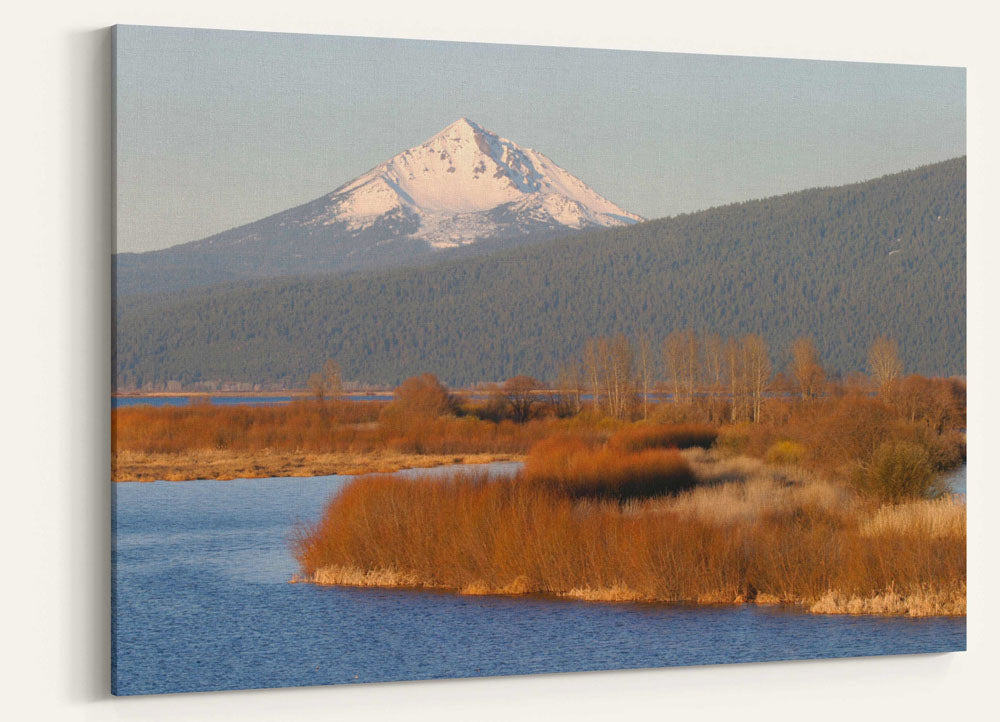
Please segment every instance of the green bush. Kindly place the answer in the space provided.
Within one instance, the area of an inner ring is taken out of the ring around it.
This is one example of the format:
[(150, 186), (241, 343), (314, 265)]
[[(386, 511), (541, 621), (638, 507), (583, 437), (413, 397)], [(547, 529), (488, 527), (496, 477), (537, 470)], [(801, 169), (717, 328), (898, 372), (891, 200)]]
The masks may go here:
[(944, 491), (944, 486), (937, 476), (928, 451), (920, 445), (905, 441), (889, 441), (883, 443), (877, 448), (869, 462), (863, 466), (855, 478), (860, 491), (887, 501), (895, 502), (915, 498), (933, 498), (941, 495)]

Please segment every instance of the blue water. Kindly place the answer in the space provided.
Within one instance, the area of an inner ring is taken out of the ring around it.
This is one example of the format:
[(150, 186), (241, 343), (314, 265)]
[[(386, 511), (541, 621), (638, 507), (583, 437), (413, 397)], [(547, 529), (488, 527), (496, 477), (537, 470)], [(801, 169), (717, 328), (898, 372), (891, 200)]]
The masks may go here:
[(542, 598), (464, 597), (445, 593), (338, 588), (286, 583), (297, 570), (287, 544), (296, 522), (314, 522), (326, 501), (351, 477), (331, 477), (115, 484), (115, 543), (113, 553), (113, 690), (118, 695), (631, 668), (963, 650), (966, 645), (966, 620), (950, 618), (919, 619), (814, 616), (776, 608), (633, 604), (598, 604)]
[(967, 465), (963, 464), (960, 468), (947, 473), (944, 478), (950, 489), (953, 493), (967, 496)]

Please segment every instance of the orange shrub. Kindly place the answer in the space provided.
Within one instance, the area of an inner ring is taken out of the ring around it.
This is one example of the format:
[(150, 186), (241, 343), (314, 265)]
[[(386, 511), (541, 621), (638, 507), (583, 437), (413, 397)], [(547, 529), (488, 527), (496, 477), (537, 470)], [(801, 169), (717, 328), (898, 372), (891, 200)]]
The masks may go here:
[(669, 425), (636, 425), (624, 428), (609, 439), (609, 446), (620, 450), (632, 452), (655, 448), (691, 448), (695, 447), (707, 449), (712, 446), (718, 435), (718, 430), (714, 427), (704, 424), (673, 424)]
[(342, 451), (362, 454), (387, 449), (408, 453), (448, 454), (457, 453), (524, 453), (540, 439), (572, 429), (603, 428), (603, 420), (540, 418), (519, 425), (508, 420), (496, 422), (469, 416), (406, 417), (387, 411), (387, 403), (360, 401), (326, 402), (303, 400), (286, 404), (266, 406), (230, 406), (202, 403), (183, 406), (132, 406), (112, 410), (113, 450), (148, 453), (179, 453), (197, 450), (218, 449), (252, 452), (264, 450), (325, 453)]
[(595, 447), (592, 441), (577, 437), (558, 437), (544, 440), (532, 448), (526, 461), (523, 477), (526, 481), (572, 498), (596, 498), (620, 501), (666, 495), (690, 488), (695, 484), (695, 477), (687, 463), (675, 449), (650, 449), (631, 453), (608, 447)]
[[(724, 425), (719, 430), (715, 445), (717, 449), (732, 455), (746, 455), (763, 458), (768, 450), (778, 439), (778, 431), (772, 427), (762, 424), (755, 424), (748, 422), (740, 422), (734, 424)], [(790, 431), (786, 435), (792, 435)]]
[(965, 537), (962, 533), (939, 538), (901, 533), (890, 527), (876, 533), (849, 514), (842, 518), (811, 507), (804, 499), (781, 513), (767, 511), (737, 522), (714, 523), (709, 516), (684, 513), (683, 499), (639, 502), (625, 510), (616, 503), (588, 501), (582, 504), (540, 485), (521, 480), (492, 480), (482, 474), (457, 474), (448, 478), (375, 476), (356, 479), (331, 501), (318, 525), (302, 530), (293, 550), (305, 576), (331, 583), (437, 587), (472, 593), (547, 593), (602, 599), (691, 600), (725, 602), (758, 599), (793, 601), (817, 599), (831, 591), (868, 598), (893, 588), (902, 591), (934, 588), (959, 593), (965, 582)]
[(894, 417), (892, 409), (881, 400), (859, 395), (850, 395), (840, 398), (822, 402), (794, 417), (788, 427), (793, 439), (801, 442), (810, 449), (810, 457), (814, 464), (830, 470), (834, 470), (863, 459), (868, 459), (882, 443), (890, 438)]
[(902, 416), (912, 422), (923, 422), (935, 431), (960, 430), (966, 428), (966, 386), (964, 381), (953, 378), (929, 378), (913, 374), (902, 379), (896, 394), (896, 404)]
[(322, 451), (350, 447), (374, 423), (385, 404), (380, 402), (343, 401), (326, 403), (305, 400), (282, 404), (253, 406), (195, 403), (184, 406), (155, 407), (142, 405), (119, 408), (112, 411), (113, 449), (151, 453), (162, 452), (178, 452), (202, 449)]

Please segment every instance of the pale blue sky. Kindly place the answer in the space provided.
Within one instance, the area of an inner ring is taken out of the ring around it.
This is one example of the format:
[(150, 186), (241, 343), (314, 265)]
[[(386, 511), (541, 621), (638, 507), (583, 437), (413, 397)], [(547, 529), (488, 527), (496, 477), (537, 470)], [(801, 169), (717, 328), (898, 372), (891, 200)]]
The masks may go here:
[(537, 149), (619, 205), (650, 219), (814, 186), (847, 183), (965, 154), (965, 70), (952, 68), (266, 33), (122, 26), (117, 27), (117, 125), (118, 251), (150, 250), (198, 239), (319, 197), (401, 151), (420, 143), (462, 115), (519, 144)]

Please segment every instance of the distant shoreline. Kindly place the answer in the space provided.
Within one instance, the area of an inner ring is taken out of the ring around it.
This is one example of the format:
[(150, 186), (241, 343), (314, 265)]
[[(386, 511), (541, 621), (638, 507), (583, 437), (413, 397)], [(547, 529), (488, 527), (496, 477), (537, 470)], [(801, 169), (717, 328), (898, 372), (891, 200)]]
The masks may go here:
[(305, 392), (293, 391), (239, 392), (228, 391), (210, 392), (163, 392), (115, 392), (111, 393), (111, 398), (173, 398), (196, 397), (202, 398), (221, 397), (255, 397), (264, 398), (305, 396)]
[[(295, 389), (282, 391), (164, 391), (142, 392), (112, 392), (111, 398), (176, 398), (191, 397), (262, 398), (287, 397), (300, 398), (308, 398), (312, 396), (310, 391), (302, 389)], [(388, 398), (392, 396), (392, 391), (379, 390), (375, 391), (367, 391), (345, 392), (342, 396), (348, 398), (359, 396), (384, 396)]]
[[(111, 392), (111, 398), (130, 398), (134, 399), (151, 398), (183, 398), (187, 397), (210, 398), (214, 397), (225, 398), (277, 398), (288, 397), (306, 399), (313, 398), (313, 392), (306, 389), (289, 389), (291, 390), (247, 391), (155, 391), (145, 392), (123, 391), (115, 391)], [(338, 396), (344, 400), (351, 400), (358, 397), (367, 397), (376, 396), (391, 400), (394, 392), (390, 389), (367, 390), (344, 392)], [(452, 389), (451, 393), (458, 396), (465, 396), (486, 395), (488, 391), (481, 389)], [(539, 389), (538, 393), (555, 394), (554, 390)]]

